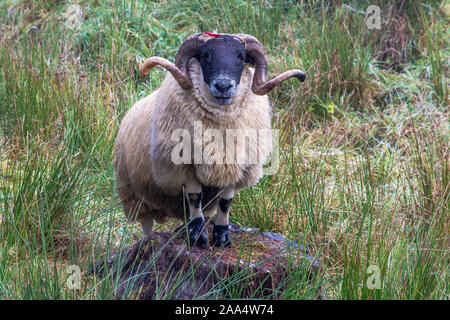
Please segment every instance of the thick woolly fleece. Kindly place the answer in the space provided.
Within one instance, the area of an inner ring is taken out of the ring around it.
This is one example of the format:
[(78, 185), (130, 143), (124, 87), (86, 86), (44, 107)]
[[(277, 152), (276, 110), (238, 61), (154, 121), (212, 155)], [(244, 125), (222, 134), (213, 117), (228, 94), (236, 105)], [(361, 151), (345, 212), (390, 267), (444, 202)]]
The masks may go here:
[[(169, 72), (160, 88), (134, 105), (127, 113), (123, 119), (118, 133), (114, 150), (114, 162), (118, 191), (127, 217), (140, 219), (142, 214), (149, 214), (160, 223), (171, 217), (184, 219), (184, 212), (188, 210), (188, 206), (183, 200), (183, 186), (189, 177), (195, 176), (204, 187), (203, 206), (211, 201), (220, 189), (234, 185), (239, 189), (254, 185), (262, 176), (262, 166), (271, 150), (272, 143), (270, 139), (265, 143), (250, 142), (246, 148), (257, 148), (248, 154), (259, 155), (259, 162), (255, 164), (255, 159), (248, 159), (242, 164), (225, 164), (226, 151), (214, 156), (224, 159), (223, 164), (194, 164), (194, 158), (190, 164), (175, 165), (171, 159), (172, 150), (178, 142), (170, 140), (174, 129), (187, 129), (194, 138), (194, 122), (201, 121), (203, 131), (210, 129), (219, 129), (225, 138), (226, 129), (271, 129), (271, 109), (267, 95), (259, 96), (252, 93), (251, 88), (254, 71), (246, 66), (231, 105), (216, 105), (207, 85), (203, 80), (202, 70), (198, 62), (194, 57), (189, 64), (190, 76), (193, 83), (193, 90), (183, 90)], [(239, 147), (235, 142), (235, 151)], [(212, 207), (217, 203), (213, 200)]]

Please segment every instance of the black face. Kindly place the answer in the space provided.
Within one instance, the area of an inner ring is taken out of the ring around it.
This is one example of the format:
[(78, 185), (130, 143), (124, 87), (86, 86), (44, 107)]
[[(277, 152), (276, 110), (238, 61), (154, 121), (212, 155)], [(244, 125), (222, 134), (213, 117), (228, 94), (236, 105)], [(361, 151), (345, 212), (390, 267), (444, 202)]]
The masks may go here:
[(201, 65), (204, 81), (207, 83), (216, 103), (222, 105), (226, 105), (231, 103), (232, 99), (236, 92), (237, 85), (239, 84), (244, 67), (246, 63), (253, 63), (252, 57), (246, 57), (244, 46), (240, 41), (228, 35), (223, 35), (209, 40), (200, 47), (199, 52), (196, 56)]

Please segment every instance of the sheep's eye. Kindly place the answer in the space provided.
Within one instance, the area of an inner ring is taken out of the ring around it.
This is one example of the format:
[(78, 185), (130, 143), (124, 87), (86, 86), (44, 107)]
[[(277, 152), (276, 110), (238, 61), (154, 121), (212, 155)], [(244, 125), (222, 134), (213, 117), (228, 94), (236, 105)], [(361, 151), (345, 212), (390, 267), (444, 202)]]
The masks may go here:
[(210, 61), (209, 60), (209, 56), (208, 52), (205, 52), (201, 57), (202, 60), (206, 62)]

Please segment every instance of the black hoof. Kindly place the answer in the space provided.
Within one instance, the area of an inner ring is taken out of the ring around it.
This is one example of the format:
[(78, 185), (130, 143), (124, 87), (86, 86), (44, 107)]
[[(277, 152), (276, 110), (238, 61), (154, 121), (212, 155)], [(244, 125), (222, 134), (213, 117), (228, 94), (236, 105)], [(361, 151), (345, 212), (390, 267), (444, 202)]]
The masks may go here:
[(229, 229), (229, 225), (214, 225), (213, 232), (213, 238), (214, 246), (222, 248), (231, 248), (232, 244)]
[(205, 248), (209, 247), (209, 242), (206, 230), (206, 228), (204, 220), (202, 217), (198, 217), (191, 221), (188, 225), (189, 238), (190, 244), (201, 248)]

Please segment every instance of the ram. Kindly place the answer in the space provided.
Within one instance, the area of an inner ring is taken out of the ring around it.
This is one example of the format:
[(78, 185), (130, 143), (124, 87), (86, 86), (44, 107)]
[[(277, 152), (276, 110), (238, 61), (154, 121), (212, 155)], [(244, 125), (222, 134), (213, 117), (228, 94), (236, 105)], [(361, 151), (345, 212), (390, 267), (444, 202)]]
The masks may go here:
[[(218, 210), (213, 229), (213, 244), (219, 247), (231, 247), (229, 228), (229, 209), (233, 198), (239, 190), (256, 184), (263, 174), (262, 167), (271, 150), (271, 137), (262, 140), (260, 133), (271, 131), (271, 109), (267, 93), (285, 80), (294, 77), (304, 82), (305, 74), (299, 70), (290, 70), (266, 82), (267, 64), (266, 55), (263, 47), (257, 39), (247, 34), (224, 34), (198, 33), (188, 37), (179, 48), (174, 64), (161, 57), (150, 57), (141, 66), (141, 70), (145, 75), (157, 64), (169, 70), (159, 89), (136, 103), (126, 114), (119, 129), (114, 150), (114, 165), (118, 192), (125, 214), (130, 221), (140, 221), (144, 237), (151, 235), (154, 221), (161, 223), (173, 217), (187, 222), (190, 243), (202, 247), (209, 247), (203, 212)], [(246, 134), (245, 139), (240, 139), (242, 134)], [(227, 136), (231, 132), (235, 135), (231, 137)]]

